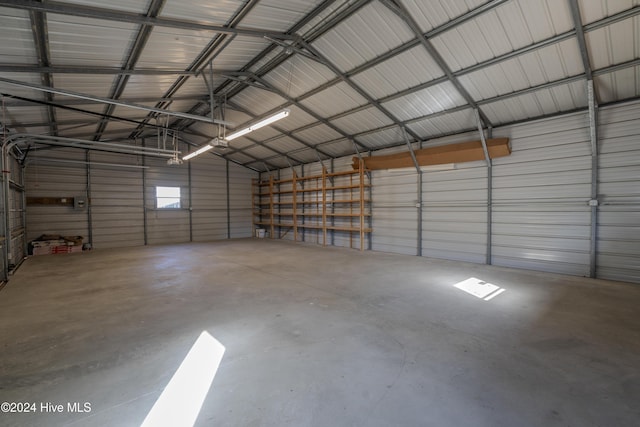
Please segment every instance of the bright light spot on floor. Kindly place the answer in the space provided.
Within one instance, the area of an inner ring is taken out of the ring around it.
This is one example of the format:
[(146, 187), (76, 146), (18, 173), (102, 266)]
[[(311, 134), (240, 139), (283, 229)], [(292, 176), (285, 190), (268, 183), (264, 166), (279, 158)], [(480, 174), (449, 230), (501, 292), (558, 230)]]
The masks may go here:
[(505, 289), (493, 284), (472, 277), (456, 284), (453, 286), (486, 301), (489, 301), (507, 290)]
[(208, 333), (204, 331), (196, 341), (143, 422), (141, 427), (178, 426), (193, 427), (217, 371), (225, 350), (224, 346)]

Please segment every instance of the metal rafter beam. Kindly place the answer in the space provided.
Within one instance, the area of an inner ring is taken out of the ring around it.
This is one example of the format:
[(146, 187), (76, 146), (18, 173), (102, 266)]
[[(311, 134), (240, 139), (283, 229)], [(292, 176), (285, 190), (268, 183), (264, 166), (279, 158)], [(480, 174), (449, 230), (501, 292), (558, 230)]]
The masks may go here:
[[(310, 45), (305, 42), (302, 42), (305, 48), (323, 61), (329, 69), (339, 77), (344, 82), (348, 85), (360, 95), (367, 100), (368, 103), (376, 108), (398, 126), (403, 129), (403, 126), (398, 118), (382, 105), (367, 92), (354, 82), (350, 77), (345, 75), (339, 68), (320, 52)], [(404, 129), (409, 135), (417, 141), (420, 141), (419, 136), (409, 129)]]
[[(122, 69), (127, 70), (133, 70), (145, 47), (151, 33), (154, 27), (148, 24), (143, 24), (139, 29), (136, 37), (131, 46), (123, 64)], [(115, 80), (109, 98), (116, 99), (121, 97), (129, 80), (130, 75), (118, 75)], [(152, 0), (145, 16), (151, 18), (157, 17), (164, 6), (166, 0)], [(97, 128), (94, 140), (100, 140), (102, 134), (105, 130), (109, 121), (108, 119), (102, 119)], [(111, 104), (106, 106), (104, 112), (105, 116), (112, 115), (116, 105)]]
[[(325, 152), (317, 149), (317, 148), (304, 141), (287, 131), (281, 128), (276, 125), (271, 125), (275, 130), (303, 145), (307, 148), (314, 150), (317, 154), (321, 154), (327, 158), (331, 158), (332, 156)], [(250, 139), (254, 144), (262, 146), (271, 150), (287, 158), (289, 157), (288, 154), (275, 149), (261, 142), (257, 142), (255, 139)], [(231, 103), (230, 105), (235, 109), (242, 112), (246, 114), (250, 114), (248, 111), (239, 106), (235, 104)], [(245, 147), (242, 149), (236, 149), (235, 152), (243, 153), (243, 151), (252, 147)], [(300, 164), (304, 163), (297, 159), (292, 159)]]
[[(142, 123), (142, 122), (132, 119), (112, 115), (110, 116), (105, 116), (104, 114), (72, 107), (55, 102), (38, 100), (11, 95), (1, 94), (4, 96), (16, 99), (34, 104), (47, 106), (75, 112), (101, 118), (106, 118), (122, 122), (126, 122), (138, 125)], [(82, 124), (90, 126), (96, 123), (94, 121), (80, 120), (72, 120), (68, 121), (56, 121), (57, 126), (76, 125)], [(19, 127), (35, 127), (48, 126), (52, 124), (52, 122), (47, 122), (43, 123), (21, 123), (12, 126)], [(153, 125), (145, 125), (151, 127), (157, 127)]]
[[(231, 34), (229, 38), (227, 34), (219, 34), (213, 37), (213, 38), (188, 67), (188, 70), (202, 72), (208, 63), (213, 63), (214, 59), (233, 41), (237, 34)], [(241, 21), (257, 4), (259, 0), (250, 0), (241, 7), (230, 21), (228, 25), (229, 28), (235, 28)], [(190, 76), (180, 76), (166, 92), (163, 97), (172, 97), (187, 81)], [(141, 132), (141, 127), (132, 133), (132, 137), (135, 137)], [(150, 120), (154, 117), (150, 115), (147, 120)], [(162, 107), (164, 104), (158, 104), (157, 107)], [(233, 75), (241, 75), (242, 71)], [(209, 99), (210, 103), (213, 100)], [(174, 127), (177, 125), (174, 122)]]
[(209, 31), (224, 34), (235, 34), (250, 37), (262, 38), (266, 36), (278, 39), (293, 40), (297, 37), (291, 35), (263, 29), (234, 28), (227, 26), (216, 25), (180, 19), (153, 16), (105, 8), (69, 4), (55, 1), (48, 1), (44, 4), (34, 0), (0, 0), (0, 7), (4, 7), (82, 17), (121, 22), (147, 26), (154, 26), (175, 28), (198, 31)]
[[(201, 121), (210, 123), (214, 123), (214, 121), (207, 117), (196, 116), (191, 114), (158, 109), (137, 104), (114, 99), (106, 98), (64, 90), (13, 80), (0, 77), (0, 81), (8, 84), (20, 87), (25, 87), (41, 91), (88, 100), (97, 103), (109, 104), (147, 111), (151, 111), (159, 114), (184, 118), (197, 121)], [(215, 123), (225, 123), (221, 121), (215, 121)]]
[[(586, 76), (583, 73), (578, 75), (569, 77), (547, 83), (536, 87), (528, 88), (514, 92), (478, 101), (478, 105), (486, 105), (498, 101), (527, 94), (541, 90), (563, 85), (582, 80), (586, 80)], [(469, 105), (465, 105), (423, 116), (410, 119), (402, 122), (405, 126), (422, 121), (470, 109)], [(640, 66), (640, 58), (634, 60), (592, 71), (594, 76), (598, 76), (621, 70), (627, 68)], [(377, 128), (358, 133), (353, 135), (355, 137), (360, 137), (377, 133), (383, 131), (392, 129), (397, 127), (394, 123)], [(338, 138), (333, 140), (322, 142), (316, 146), (321, 146), (334, 143), (344, 139), (345, 138)], [(461, 131), (468, 131), (476, 129), (475, 126)], [(263, 142), (267, 143), (272, 139), (268, 139)], [(561, 115), (566, 112), (560, 112)], [(291, 132), (297, 132), (297, 129)]]
[[(455, 77), (460, 77), (486, 68), (499, 63), (530, 52), (542, 48), (567, 40), (575, 36), (575, 29), (556, 36), (543, 40), (474, 65), (454, 72)], [(585, 31), (592, 31), (640, 14), (640, 7), (635, 7), (595, 22), (585, 26)], [(410, 94), (414, 92), (438, 85), (449, 80), (446, 75), (410, 88), (391, 94), (377, 100), (383, 104)], [(296, 101), (302, 101), (340, 82), (340, 78), (336, 78), (296, 98)], [(625, 63), (619, 64), (600, 70), (593, 71), (593, 76), (596, 76), (633, 66), (634, 60)], [(331, 121), (359, 112), (370, 107), (366, 104), (326, 118)], [(377, 65), (378, 61), (374, 60), (344, 74), (354, 75), (370, 68), (370, 64)], [(302, 131), (317, 125), (317, 121), (291, 131), (294, 133)], [(275, 109), (276, 110), (283, 108), (289, 103), (285, 103)], [(395, 53), (386, 59), (396, 56), (399, 52), (391, 50)], [(449, 111), (458, 111), (458, 107)], [(468, 107), (463, 105), (463, 109)], [(535, 90), (535, 87), (530, 89)]]
[[(224, 153), (219, 152), (214, 150), (210, 150), (209, 152), (225, 159), (233, 162), (242, 166), (246, 166), (239, 162), (229, 158), (228, 156), (234, 153), (234, 152), (227, 149)], [(210, 138), (210, 136), (193, 130), (189, 130), (181, 132), (184, 134), (191, 135), (204, 138)], [(248, 153), (241, 153), (244, 155), (253, 159), (253, 161), (263, 161), (263, 159), (260, 159)], [(183, 142), (187, 143), (192, 146), (197, 147), (197, 145), (191, 142), (188, 142), (182, 138), (180, 138)], [(265, 162), (270, 166), (276, 168), (276, 166), (268, 162)]]
[[(254, 78), (258, 81), (262, 82), (268, 89), (287, 100), (288, 103), (294, 105), (313, 117), (319, 122), (328, 126), (333, 130), (362, 148), (369, 150), (367, 146), (358, 141), (326, 119), (288, 95), (284, 93), (267, 82), (256, 76)], [(296, 138), (291, 132), (287, 132), (286, 135)], [(330, 158), (333, 156), (320, 152)], [(306, 143), (311, 149), (313, 146)], [(271, 111), (275, 112), (278, 110), (273, 110)]]
[[(342, 10), (330, 19), (324, 20), (321, 25), (314, 29), (312, 34), (308, 34), (305, 39), (309, 43), (317, 39), (355, 13), (361, 8), (374, 0), (358, 0), (353, 3)], [(326, 0), (309, 14), (290, 29), (287, 33), (293, 35), (313, 19), (333, 4), (336, 0)], [(255, 72), (255, 75), (262, 77), (286, 61), (291, 56), (283, 54), (274, 58)], [(279, 45), (273, 43), (241, 69), (245, 71), (249, 71)], [(233, 97), (243, 89), (241, 85), (226, 92), (229, 98)], [(217, 89), (217, 93), (223, 91), (230, 82), (225, 82)], [(300, 39), (298, 35), (295, 39)]]
[[(159, 76), (169, 75), (190, 76), (197, 76), (201, 72), (193, 70), (151, 69), (126, 69), (111, 67), (96, 67), (74, 66), (48, 66), (16, 64), (0, 64), (0, 72), (15, 73), (39, 73), (62, 74), (83, 74), (106, 75), (136, 75)], [(240, 77), (246, 74), (245, 72), (233, 70), (214, 70), (214, 75), (221, 76), (233, 76)]]
[[(357, 0), (342, 10), (330, 19), (326, 19), (317, 27), (313, 31), (313, 35), (308, 36), (307, 41), (311, 41), (317, 39), (344, 20), (356, 12), (363, 6), (373, 0)], [(320, 14), (333, 4), (337, 0), (326, 0), (286, 32), (293, 35)], [(226, 89), (231, 84), (235, 83), (236, 86), (226, 91), (227, 98), (231, 98), (236, 95), (251, 83), (246, 80), (239, 82), (235, 79), (229, 79), (220, 85), (215, 92), (220, 93)], [(284, 53), (275, 57), (253, 74), (259, 76), (263, 76), (287, 60), (291, 56)], [(244, 66), (241, 71), (249, 72), (253, 66), (261, 61), (270, 53), (280, 45), (273, 43)], [(183, 127), (187, 127), (193, 124), (188, 122), (179, 125)], [(200, 105), (195, 105), (191, 111), (196, 111)], [(296, 41), (300, 39), (300, 36), (295, 36)]]
[[(41, 67), (50, 67), (48, 31), (47, 20), (45, 14), (37, 11), (31, 11), (29, 12), (34, 42), (39, 65)], [(48, 107), (47, 113), (50, 124), (50, 133), (55, 136), (58, 131), (56, 123), (56, 116), (55, 111), (52, 107)], [(41, 83), (45, 86), (53, 87), (53, 77), (47, 72), (41, 71)], [(46, 93), (45, 96), (46, 101), (50, 102), (54, 100), (51, 93)]]
[[(170, 103), (176, 101), (190, 100), (194, 101), (200, 101), (206, 99), (202, 96), (188, 95), (168, 98), (147, 97), (122, 98), (117, 101), (127, 104), (130, 104), (158, 102), (165, 102)], [(5, 101), (4, 107), (15, 108), (28, 107), (32, 106), (34, 100), (13, 95), (6, 93), (1, 93), (1, 95), (13, 100)], [(56, 100), (56, 104), (62, 106), (92, 105), (104, 103), (103, 101), (97, 100), (75, 98), (77, 99), (62, 99)]]
[(590, 62), (585, 36), (578, 0), (568, 0), (574, 25), (577, 39), (586, 76), (588, 80), (592, 80), (592, 68)]
[(386, 6), (403, 20), (408, 26), (428, 53), (445, 74), (449, 80), (460, 94), (472, 108), (477, 109), (483, 122), (487, 127), (492, 125), (487, 116), (480, 110), (478, 105), (469, 93), (460, 82), (449, 67), (444, 59), (430, 41), (422, 32), (418, 24), (401, 2), (394, 0), (379, 0)]

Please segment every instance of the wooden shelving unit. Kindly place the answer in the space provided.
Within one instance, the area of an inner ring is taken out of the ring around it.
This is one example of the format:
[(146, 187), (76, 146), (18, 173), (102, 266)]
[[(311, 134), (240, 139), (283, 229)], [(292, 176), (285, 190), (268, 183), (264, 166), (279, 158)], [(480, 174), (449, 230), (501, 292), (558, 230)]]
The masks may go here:
[(367, 196), (370, 183), (362, 161), (358, 170), (335, 172), (328, 172), (324, 167), (321, 174), (301, 177), (297, 176), (294, 169), (292, 178), (282, 179), (254, 180), (252, 201), (253, 209), (253, 223), (256, 228), (263, 228), (267, 230), (270, 238), (282, 238), (292, 231), (294, 241), (300, 241), (301, 230), (319, 230), (323, 246), (328, 243), (328, 232), (339, 232), (348, 234), (349, 246), (353, 248), (357, 235), (360, 250), (365, 250), (365, 236), (373, 231), (367, 225), (371, 216), (371, 204)]

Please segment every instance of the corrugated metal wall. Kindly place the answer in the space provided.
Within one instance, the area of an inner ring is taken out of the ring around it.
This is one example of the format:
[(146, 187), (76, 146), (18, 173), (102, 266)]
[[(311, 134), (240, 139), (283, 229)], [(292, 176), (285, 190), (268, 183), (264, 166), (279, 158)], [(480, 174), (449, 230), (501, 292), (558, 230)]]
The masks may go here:
[(252, 237), (252, 206), (251, 202), (252, 180), (257, 178), (259, 174), (251, 172), (247, 169), (230, 162), (228, 163), (229, 189), (230, 221), (230, 238), (237, 238)]
[(487, 169), (485, 161), (450, 165), (452, 169), (447, 170), (448, 165), (423, 168), (423, 256), (480, 263), (484, 263), (486, 259), (487, 221)]
[(191, 194), (193, 241), (205, 241), (226, 239), (228, 231), (227, 222), (227, 190), (226, 161), (220, 157), (208, 156), (201, 156), (195, 161), (191, 162), (191, 177), (192, 189)]
[[(90, 206), (92, 220), (93, 246), (97, 248), (136, 246), (144, 245), (144, 216), (142, 182), (143, 178), (143, 170), (136, 167), (119, 167), (93, 164), (90, 168), (91, 190), (90, 198), (91, 202)], [(134, 166), (142, 166), (142, 158), (135, 156), (125, 156), (114, 154), (98, 152), (94, 152), (89, 154), (91, 162), (120, 164)]]
[[(413, 255), (418, 255), (418, 236), (417, 227), (418, 209), (416, 205), (418, 201), (418, 175), (414, 167), (404, 169), (372, 171), (372, 223), (373, 227), (372, 240), (372, 250)], [(381, 150), (378, 154), (389, 154), (406, 151), (407, 147), (400, 147), (395, 149)]]
[[(188, 163), (178, 167), (167, 165), (166, 160), (151, 158), (145, 162), (150, 168), (145, 170), (145, 205), (147, 229), (147, 244), (161, 244), (190, 242), (189, 189), (189, 182)], [(156, 186), (181, 187), (181, 209), (156, 209)]]
[(599, 198), (600, 198), (598, 237), (597, 275), (602, 278), (635, 282), (640, 282), (640, 103), (636, 102), (608, 108), (602, 110), (600, 116)]
[[(493, 136), (511, 138), (512, 155), (492, 160), (491, 264), (583, 276), (589, 276), (591, 219), (590, 211), (592, 164), (588, 114), (581, 112), (494, 129)], [(640, 125), (640, 101), (601, 109), (599, 124), (600, 141), (597, 277), (635, 282), (640, 282)], [(488, 169), (484, 161), (423, 169), (422, 255), (429, 257), (485, 263), (487, 254)], [(418, 253), (417, 172), (412, 168), (372, 172), (373, 216), (372, 250), (413, 255)], [(429, 141), (428, 146), (477, 139), (477, 132)], [(350, 168), (351, 156), (334, 160), (335, 170)], [(319, 173), (319, 164), (304, 165), (304, 174)], [(378, 155), (407, 150), (405, 146), (373, 153)], [(335, 235), (334, 245), (349, 246), (341, 236)], [(282, 175), (290, 176), (290, 170), (281, 170)], [(306, 241), (314, 241), (308, 230)]]
[[(69, 206), (33, 205), (27, 208), (27, 238), (31, 240), (43, 234), (82, 235), (87, 243), (91, 235), (93, 248), (104, 248), (153, 244), (175, 243), (245, 237), (252, 236), (251, 213), (251, 180), (258, 177), (257, 173), (215, 156), (205, 155), (179, 166), (170, 166), (162, 159), (98, 152), (90, 152), (89, 158), (91, 165), (87, 168), (85, 151), (69, 149), (55, 149), (32, 153), (26, 170), (27, 194), (31, 197), (64, 197), (89, 196), (91, 202), (88, 209), (76, 210)], [(180, 187), (182, 208), (178, 209), (156, 209), (156, 186)], [(43, 157), (56, 160), (71, 160), (79, 163), (60, 163), (44, 160)]]
[[(57, 160), (69, 160), (79, 162), (85, 162), (85, 151), (74, 149), (57, 149), (31, 152), (29, 163), (26, 168), (26, 193), (28, 197), (52, 197), (57, 198), (83, 196), (87, 196), (87, 175), (85, 166), (77, 163), (51, 163), (40, 158), (47, 158)], [(65, 236), (82, 236), (86, 239), (88, 235), (88, 216), (86, 211), (75, 210), (70, 206), (34, 205), (27, 205), (27, 240), (32, 240), (43, 234), (59, 234)]]
[(494, 136), (505, 136), (511, 138), (512, 152), (511, 156), (494, 159), (493, 176), (493, 212), (492, 263), (497, 265), (578, 275), (589, 275), (590, 225), (590, 208), (588, 204), (591, 188), (591, 151), (587, 113), (579, 113), (507, 127), (494, 132)]

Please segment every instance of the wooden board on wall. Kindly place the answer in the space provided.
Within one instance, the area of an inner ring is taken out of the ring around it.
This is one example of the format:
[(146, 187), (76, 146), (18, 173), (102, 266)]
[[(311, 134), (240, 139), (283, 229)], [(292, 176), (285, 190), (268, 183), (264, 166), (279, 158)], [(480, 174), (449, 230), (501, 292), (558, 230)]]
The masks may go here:
[[(413, 151), (420, 166), (426, 166), (455, 163), (460, 163), (481, 160), (485, 159), (483, 147), (480, 140), (427, 148)], [(366, 170), (375, 170), (414, 167), (414, 163), (409, 151), (401, 153), (379, 156), (367, 157), (363, 158)], [(487, 139), (487, 148), (491, 159), (510, 155), (511, 151), (508, 138)], [(358, 158), (354, 157), (353, 168), (358, 170)]]

